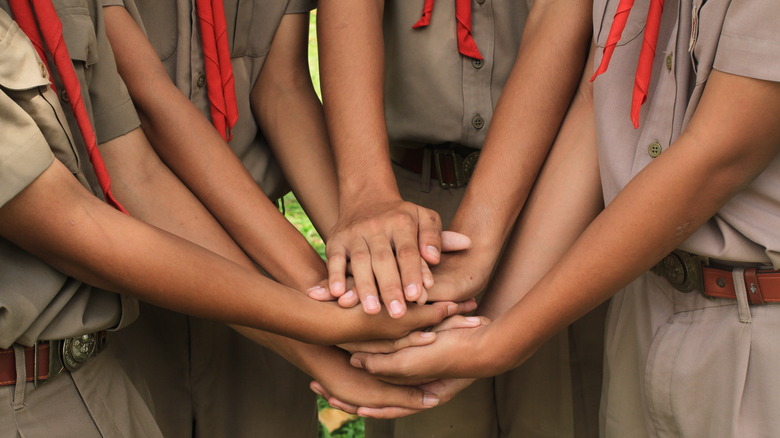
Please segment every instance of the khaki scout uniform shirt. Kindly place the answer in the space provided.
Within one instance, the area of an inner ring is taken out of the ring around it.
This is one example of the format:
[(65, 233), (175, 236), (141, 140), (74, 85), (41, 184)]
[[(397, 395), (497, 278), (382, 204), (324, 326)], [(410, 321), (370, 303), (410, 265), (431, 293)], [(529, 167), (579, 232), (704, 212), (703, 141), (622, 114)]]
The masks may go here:
[[(697, 106), (708, 77), (713, 69), (737, 75), (772, 81), (780, 81), (780, 5), (777, 1), (685, 0), (668, 1), (664, 12), (647, 103), (643, 104), (639, 130), (633, 129), (628, 115), (635, 71), (649, 0), (636, 2), (607, 72), (594, 81), (602, 183), (606, 202), (610, 202), (625, 185), (653, 159), (653, 154), (667, 149), (685, 128)], [(780, 158), (778, 155), (760, 176), (731, 199), (722, 209), (683, 244), (682, 248), (693, 253), (728, 261), (743, 262), (759, 262), (780, 268)], [(613, 19), (617, 1), (600, 0), (594, 4), (595, 27), (594, 31), (599, 47), (603, 47)]]
[[(261, 2), (249, 0), (225, 1), (225, 13), (234, 74), (239, 116), (230, 145), (253, 177), (272, 200), (285, 194), (288, 189), (281, 172), (272, 155), (253, 117), (248, 96), (262, 68), (281, 18), (285, 14), (309, 12), (314, 6), (315, 0), (289, 0)], [(141, 24), (170, 76), (178, 87), (206, 117), (210, 118), (209, 105), (204, 74), (202, 46), (195, 4), (193, 0), (162, 1), (158, 0), (106, 0), (105, 5), (124, 5), (137, 22)]]
[(436, 2), (429, 27), (411, 29), (422, 13), (423, 0), (397, 0), (385, 2), (384, 26), (386, 66), (385, 83), (385, 106), (388, 135), (392, 145), (410, 147), (432, 144), (452, 143), (473, 148), (481, 148), (486, 135), (495, 105), (513, 66), (532, 0), (510, 1), (478, 0), (472, 1), (473, 35), (484, 62), (460, 55), (458, 51), (454, 1)]
[[(676, 292), (665, 278), (647, 272), (612, 298), (606, 334), (604, 388), (602, 394), (602, 436), (657, 437), (661, 436), (740, 437), (778, 436), (777, 408), (780, 404), (780, 381), (775, 370), (780, 359), (777, 336), (780, 331), (780, 308), (775, 304), (753, 306), (744, 301), (706, 297), (699, 293)], [(780, 81), (780, 4), (775, 0), (668, 0), (664, 9), (648, 98), (641, 111), (640, 129), (633, 129), (629, 116), (633, 82), (649, 0), (637, 1), (606, 73), (595, 80), (594, 89), (599, 155), (605, 201), (610, 203), (624, 186), (659, 153), (664, 153), (684, 130), (695, 111), (712, 70), (770, 81)], [(766, 170), (752, 183), (732, 198), (719, 212), (681, 246), (687, 251), (732, 262), (755, 262), (780, 266), (780, 227), (780, 158), (775, 157)], [(599, 46), (604, 47), (618, 0), (598, 0), (594, 6), (594, 36)]]
[[(101, 192), (89, 183), (94, 180), (94, 174), (79, 135), (71, 136), (65, 119), (73, 120), (56, 105), (51, 105), (49, 101), (57, 98), (52, 91), (43, 94), (49, 82), (49, 76), (39, 59), (32, 53), (18, 50), (18, 41), (24, 34), (9, 19), (4, 21), (0, 68), (1, 103), (3, 118), (0, 122), (4, 140), (0, 144), (0, 205), (5, 204), (34, 180), (57, 158), (93, 193)], [(61, 273), (5, 240), (0, 239), (0, 348), (7, 348), (15, 342), (31, 346), (35, 340), (61, 339), (90, 332), (123, 326), (135, 319), (137, 304), (135, 300), (92, 287)], [(85, 102), (90, 113), (99, 123), (96, 130), (98, 141), (103, 142), (124, 134), (139, 126), (139, 122), (123, 84), (116, 73), (111, 51), (101, 26), (100, 9), (94, 2), (83, 0), (55, 1), (55, 5), (63, 23), (63, 33), (80, 78)], [(6, 1), (0, 1), (0, 8), (11, 14)]]

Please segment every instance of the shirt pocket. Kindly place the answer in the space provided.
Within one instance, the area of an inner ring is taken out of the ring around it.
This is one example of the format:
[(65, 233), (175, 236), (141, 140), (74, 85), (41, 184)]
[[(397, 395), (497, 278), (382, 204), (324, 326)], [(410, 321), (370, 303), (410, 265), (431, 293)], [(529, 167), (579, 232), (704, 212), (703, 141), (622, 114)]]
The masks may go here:
[[(614, 20), (618, 5), (619, 0), (596, 0), (593, 7), (594, 21), (594, 31), (597, 46), (603, 48), (606, 44)], [(650, 0), (636, 0), (631, 10), (625, 27), (617, 44), (619, 46), (624, 45), (638, 37), (642, 32), (645, 26)]]
[(63, 36), (70, 56), (74, 63), (74, 67), (78, 70), (80, 66), (86, 69), (98, 62), (98, 53), (97, 40), (95, 30), (95, 26), (87, 8), (80, 6), (72, 6), (57, 10), (62, 22), (63, 32)]
[(266, 56), (270, 49), (271, 43), (281, 20), (285, 13), (287, 1), (261, 2), (254, 0), (240, 0), (225, 3), (225, 12), (227, 24), (229, 42), (231, 42), (231, 54), (232, 58), (247, 57), (261, 57)]

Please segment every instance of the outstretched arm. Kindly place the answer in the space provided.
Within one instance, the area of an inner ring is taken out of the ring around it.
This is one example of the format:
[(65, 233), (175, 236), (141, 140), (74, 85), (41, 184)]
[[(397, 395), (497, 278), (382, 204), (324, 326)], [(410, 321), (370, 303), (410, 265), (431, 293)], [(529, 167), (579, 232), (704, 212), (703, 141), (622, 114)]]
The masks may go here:
[[(780, 111), (780, 84), (712, 71), (700, 103), (688, 126), (675, 143), (638, 174), (587, 228), (560, 260), (524, 298), (489, 326), (471, 331), (461, 331), (448, 337), (440, 333), (432, 346), (407, 349), (390, 356), (355, 355), (352, 362), (380, 374), (389, 373), (415, 376), (485, 376), (494, 375), (519, 365), (552, 335), (618, 291), (680, 244), (713, 215), (732, 197), (760, 174), (777, 154), (780, 143), (780, 128), (771, 115)], [(456, 361), (460, 357), (473, 357), (474, 362)], [(615, 260), (620, 260), (620, 269), (615, 269)], [(405, 365), (399, 373), (398, 363)]]
[(576, 90), (588, 53), (591, 31), (591, 1), (583, 0), (565, 2), (537, 0), (532, 7), (524, 29), (515, 64), (498, 101), (476, 169), (449, 229), (468, 235), (474, 244), (468, 251), (445, 256), (441, 264), (432, 270), (438, 282), (429, 292), (429, 299), (458, 300), (475, 296), (485, 288), (507, 238), (556, 137)]
[(239, 160), (211, 125), (171, 81), (146, 37), (123, 7), (110, 6), (104, 9), (107, 33), (115, 55), (118, 69), (142, 118), (143, 128), (159, 156), (201, 201), (248, 255), (278, 281), (290, 285), (304, 284), (310, 286), (325, 277), (304, 276), (287, 261), (293, 259), (310, 266), (321, 263), (320, 257), (263, 193)]
[(323, 0), (318, 3), (318, 31), (324, 108), (338, 173), (339, 189), (339, 219), (331, 233), (327, 248), (330, 288), (338, 297), (345, 292), (344, 283), (348, 262), (355, 279), (356, 289), (366, 313), (380, 312), (380, 298), (393, 317), (401, 317), (405, 312), (407, 300), (415, 301), (423, 295), (423, 288), (432, 286), (432, 278), (423, 283), (421, 258), (432, 264), (439, 263), (441, 247), (441, 221), (437, 213), (402, 200), (391, 168), (383, 103), (384, 56), (382, 34), (383, 0)]
[(322, 107), (313, 87), (308, 67), (308, 44), (309, 14), (288, 14), (283, 17), (275, 35), (267, 58), (251, 92), (250, 97), (253, 114), (281, 166), (297, 197), (322, 237), (326, 239), (338, 217), (338, 198), (335, 166), (328, 141)]

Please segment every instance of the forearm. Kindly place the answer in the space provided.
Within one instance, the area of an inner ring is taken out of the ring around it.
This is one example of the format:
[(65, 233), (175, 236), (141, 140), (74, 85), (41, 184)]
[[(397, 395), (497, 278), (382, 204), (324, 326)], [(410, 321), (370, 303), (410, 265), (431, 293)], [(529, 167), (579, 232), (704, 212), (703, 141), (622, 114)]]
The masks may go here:
[(496, 107), (480, 158), (463, 200), (449, 229), (471, 236), (476, 245), (490, 251), (492, 259), (496, 258), (521, 209), (554, 140), (579, 81), (587, 53), (590, 33), (590, 4), (579, 0), (575, 5), (570, 2), (536, 2), (526, 23), (516, 61)]
[(604, 207), (600, 181), (593, 107), (592, 84), (585, 75), (542, 169), (525, 204), (485, 296), (477, 312), (494, 320), (520, 300), (556, 263)]
[[(201, 114), (171, 82), (148, 42), (124, 9), (117, 7), (106, 7), (107, 32), (116, 56), (118, 68), (142, 117), (144, 131), (152, 142), (156, 152), (208, 209), (246, 253), (277, 280), (298, 289), (304, 289), (327, 277), (326, 270), (320, 258), (300, 234), (280, 213), (262, 192), (238, 159)], [(300, 263), (312, 268), (309, 272), (302, 272), (298, 267)], [(293, 267), (289, 260), (297, 260)]]
[(283, 17), (262, 70), (252, 90), (250, 98), (254, 117), (261, 128), (295, 193), (297, 198), (322, 236), (326, 238), (328, 233), (335, 224), (338, 217), (338, 197), (335, 167), (330, 148), (321, 104), (314, 90), (308, 68), (307, 44), (308, 40), (308, 14), (294, 14)]
[(359, 205), (361, 196), (373, 199), (401, 199), (391, 167), (383, 107), (384, 53), (382, 35), (383, 0), (325, 0), (318, 3), (318, 41), (320, 49), (321, 79), (325, 114), (338, 172), (340, 201), (343, 207)]
[(680, 138), (634, 178), (595, 220), (557, 264), (518, 304), (487, 328), (491, 333), (489, 349), (495, 362), (509, 367), (519, 364), (550, 336), (609, 297), (649, 268), (688, 237), (736, 193), (752, 181), (773, 160), (780, 142), (780, 130), (768, 114), (776, 112), (780, 89), (779, 85), (715, 72), (711, 75), (696, 113)]

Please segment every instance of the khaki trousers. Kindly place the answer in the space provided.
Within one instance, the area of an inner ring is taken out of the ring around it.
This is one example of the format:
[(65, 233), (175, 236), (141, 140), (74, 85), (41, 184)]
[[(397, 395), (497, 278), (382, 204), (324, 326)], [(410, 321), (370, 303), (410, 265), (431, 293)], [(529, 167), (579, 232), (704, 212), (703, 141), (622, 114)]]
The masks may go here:
[(22, 383), (23, 388), (18, 388), (14, 385), (0, 387), (0, 437), (5, 438), (25, 437), (30, 438), (100, 438), (162, 438), (163, 436), (146, 404), (120, 366), (109, 353), (112, 348), (109, 344), (105, 350), (72, 373), (64, 372), (50, 380), (35, 387), (33, 383)]
[[(536, 354), (520, 367), (497, 377), (479, 380), (442, 406), (393, 421), (367, 420), (366, 438), (544, 438), (591, 437), (597, 436), (599, 398), (601, 389), (601, 376), (604, 322), (606, 306), (602, 306), (554, 337), (538, 350)], [(442, 189), (436, 180), (431, 181), (430, 193), (420, 191), (420, 175), (394, 165), (399, 188), (404, 199), (438, 211), (446, 229), (466, 189)]]
[(133, 381), (140, 386), (166, 438), (217, 437), (235, 438), (248, 437), (316, 437), (318, 428), (315, 396), (307, 387), (311, 379), (277, 354), (250, 341), (223, 324), (191, 317), (142, 303), (139, 319), (110, 339)]
[(780, 419), (777, 414), (780, 403), (780, 381), (776, 368), (780, 361), (780, 306), (776, 304), (754, 306), (727, 299), (708, 298), (698, 292), (682, 293), (672, 288), (664, 278), (648, 272), (613, 297), (608, 316), (601, 420), (603, 427), (602, 437), (664, 437), (709, 438), (780, 437)]

